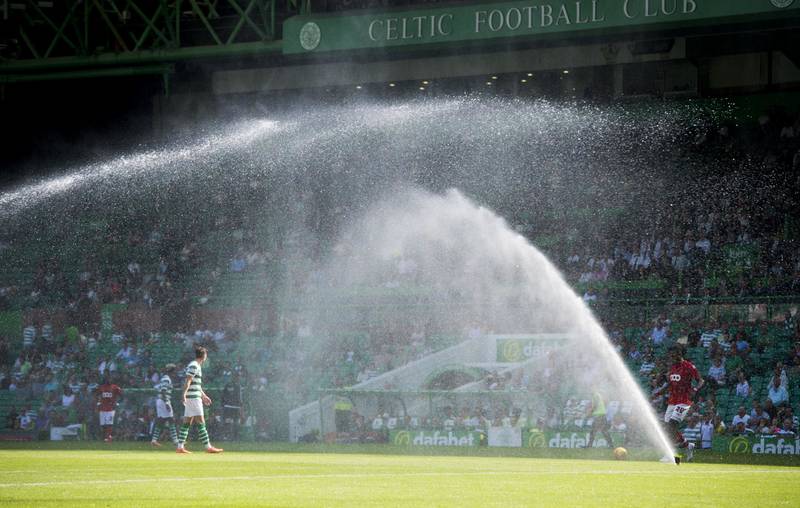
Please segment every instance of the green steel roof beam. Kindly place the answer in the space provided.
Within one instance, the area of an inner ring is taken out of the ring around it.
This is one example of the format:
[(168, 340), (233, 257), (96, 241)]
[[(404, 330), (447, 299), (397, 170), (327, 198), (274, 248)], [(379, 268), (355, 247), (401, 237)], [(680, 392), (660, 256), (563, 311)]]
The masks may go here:
[(170, 65), (155, 65), (151, 66), (127, 67), (119, 67), (104, 69), (95, 69), (37, 74), (0, 74), (0, 84), (5, 84), (25, 82), (57, 81), (71, 79), (143, 76), (148, 75), (166, 75), (174, 72), (174, 66)]
[(243, 11), (236, 0), (228, 0), (229, 3), (239, 15), (239, 19), (231, 34), (227, 41), (227, 44), (231, 44), (235, 39), (245, 22), (255, 31), (262, 40), (266, 40), (267, 38), (266, 34), (261, 30), (259, 26), (252, 21), (249, 14), (251, 10), (256, 4), (257, 0), (249, 0), (247, 6)]
[(193, 10), (214, 40), (218, 45), (223, 45), (223, 43), (210, 23), (204, 14), (200, 9), (196, 1), (197, 0), (189, 0)]
[(27, 3), (29, 5), (33, 8), (37, 15), (49, 25), (56, 33), (56, 39), (59, 39), (59, 33), (61, 37), (73, 50), (77, 51), (77, 48), (65, 34), (59, 28), (42, 10), (37, 4), (34, 0), (28, 0)]
[(35, 47), (32, 43), (24, 29), (21, 25), (19, 28), (19, 33), (21, 38), (26, 45), (28, 49), (34, 56), (34, 58), (39, 59), (40, 57)]
[(280, 54), (282, 47), (282, 41), (237, 43), (230, 45), (195, 46), (182, 48), (151, 50), (143, 50), (135, 52), (119, 53), (108, 53), (91, 56), (79, 56), (57, 57), (46, 59), (34, 59), (11, 61), (0, 63), (0, 73), (25, 72), (35, 72), (48, 70), (87, 67), (133, 65), (151, 63), (169, 63), (196, 59), (215, 58), (230, 58), (246, 56), (255, 56), (271, 54)]
[(81, 3), (75, 2), (72, 6), (59, 27), (43, 57), (48, 58), (58, 42), (59, 39), (63, 39), (67, 44), (71, 44), (69, 40), (64, 33), (64, 31), (70, 21), (72, 20), (77, 7)]
[(110, 30), (117, 42), (122, 47), (125, 52), (129, 51), (128, 47), (124, 40), (116, 29), (116, 28), (109, 18), (106, 12), (97, 0), (93, 0), (93, 2), (97, 8), (100, 15)]
[[(130, 1), (126, 4), (131, 7), (141, 19), (145, 22), (146, 26), (141, 36), (137, 40), (133, 51), (138, 51), (141, 47), (143, 43), (149, 35), (152, 30), (160, 40), (168, 47), (172, 45), (171, 41), (155, 25), (154, 21), (158, 19), (164, 6), (163, 4), (159, 4), (151, 19), (137, 6), (135, 2)], [(168, 22), (166, 26), (171, 26)]]

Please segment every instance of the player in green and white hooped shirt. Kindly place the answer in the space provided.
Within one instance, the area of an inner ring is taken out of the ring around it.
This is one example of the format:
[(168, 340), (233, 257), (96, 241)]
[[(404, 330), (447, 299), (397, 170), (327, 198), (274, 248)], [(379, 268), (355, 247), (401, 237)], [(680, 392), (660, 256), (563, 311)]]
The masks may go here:
[(186, 375), (183, 387), (182, 398), (185, 409), (183, 422), (179, 431), (177, 453), (190, 453), (184, 446), (191, 426), (194, 422), (198, 422), (198, 437), (205, 446), (208, 453), (219, 453), (224, 450), (211, 446), (204, 419), (203, 405), (209, 406), (212, 402), (202, 389), (202, 370), (201, 366), (207, 358), (207, 350), (199, 345), (195, 349), (195, 359), (186, 368)]
[(165, 371), (156, 387), (155, 387), (158, 392), (158, 398), (156, 401), (156, 418), (151, 438), (151, 445), (158, 447), (162, 446), (158, 442), (160, 436), (164, 425), (168, 428), (172, 442), (177, 446), (178, 442), (177, 432), (174, 420), (174, 416), (171, 401), (173, 386), (171, 377), (175, 374), (176, 367), (173, 363), (165, 366)]

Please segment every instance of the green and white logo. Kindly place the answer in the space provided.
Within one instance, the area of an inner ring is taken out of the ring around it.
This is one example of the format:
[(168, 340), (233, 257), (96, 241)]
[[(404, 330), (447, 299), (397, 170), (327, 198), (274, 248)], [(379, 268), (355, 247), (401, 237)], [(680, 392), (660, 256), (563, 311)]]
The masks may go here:
[(522, 358), (522, 347), (519, 341), (505, 341), (503, 348), (503, 356), (505, 361), (510, 362), (519, 362)]
[(729, 452), (737, 454), (746, 453), (750, 452), (750, 443), (749, 439), (740, 436), (735, 438), (730, 441), (729, 446)]
[(319, 45), (321, 38), (321, 31), (318, 25), (313, 22), (307, 22), (301, 29), (299, 35), (300, 44), (302, 48), (308, 51), (312, 51)]
[(546, 448), (546, 440), (545, 436), (542, 432), (534, 431), (530, 431), (527, 442), (527, 446), (531, 448)]
[(784, 8), (789, 6), (795, 1), (793, 0), (771, 0), (771, 2), (775, 7), (780, 8)]

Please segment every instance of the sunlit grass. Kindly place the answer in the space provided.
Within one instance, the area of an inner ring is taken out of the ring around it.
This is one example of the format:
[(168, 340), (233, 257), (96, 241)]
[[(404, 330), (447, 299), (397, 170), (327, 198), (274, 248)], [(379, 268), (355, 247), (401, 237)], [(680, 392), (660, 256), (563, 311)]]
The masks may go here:
[(255, 506), (481, 506), (724, 506), (796, 506), (800, 501), (796, 486), (800, 478), (800, 468), (761, 465), (687, 464), (677, 467), (650, 461), (615, 461), (518, 457), (389, 455), (377, 453), (314, 453), (311, 448), (297, 448), (305, 453), (279, 451), (287, 446), (267, 447), (258, 451), (228, 451), (220, 456), (197, 453), (181, 457), (169, 449), (152, 451), (141, 445), (101, 446), (49, 445), (33, 450), (18, 446), (0, 451), (0, 503), (21, 506)]

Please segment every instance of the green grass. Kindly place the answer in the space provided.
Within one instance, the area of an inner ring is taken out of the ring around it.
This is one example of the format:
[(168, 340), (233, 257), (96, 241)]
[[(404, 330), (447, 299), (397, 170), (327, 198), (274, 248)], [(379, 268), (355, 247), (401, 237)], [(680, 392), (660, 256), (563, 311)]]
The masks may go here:
[(398, 448), (377, 446), (353, 448), (315, 445), (235, 446), (221, 455), (198, 454), (178, 456), (171, 449), (151, 450), (140, 444), (49, 443), (39, 444), (3, 444), (0, 450), (0, 504), (19, 506), (257, 506), (338, 506), (347, 507), (442, 506), (471, 507), (558, 506), (702, 506), (706, 507), (793, 506), (800, 504), (800, 468), (790, 466), (694, 463), (674, 466), (648, 461), (581, 460), (568, 453), (561, 458), (495, 456), (494, 449), (465, 455), (423, 455), (395, 454)]

